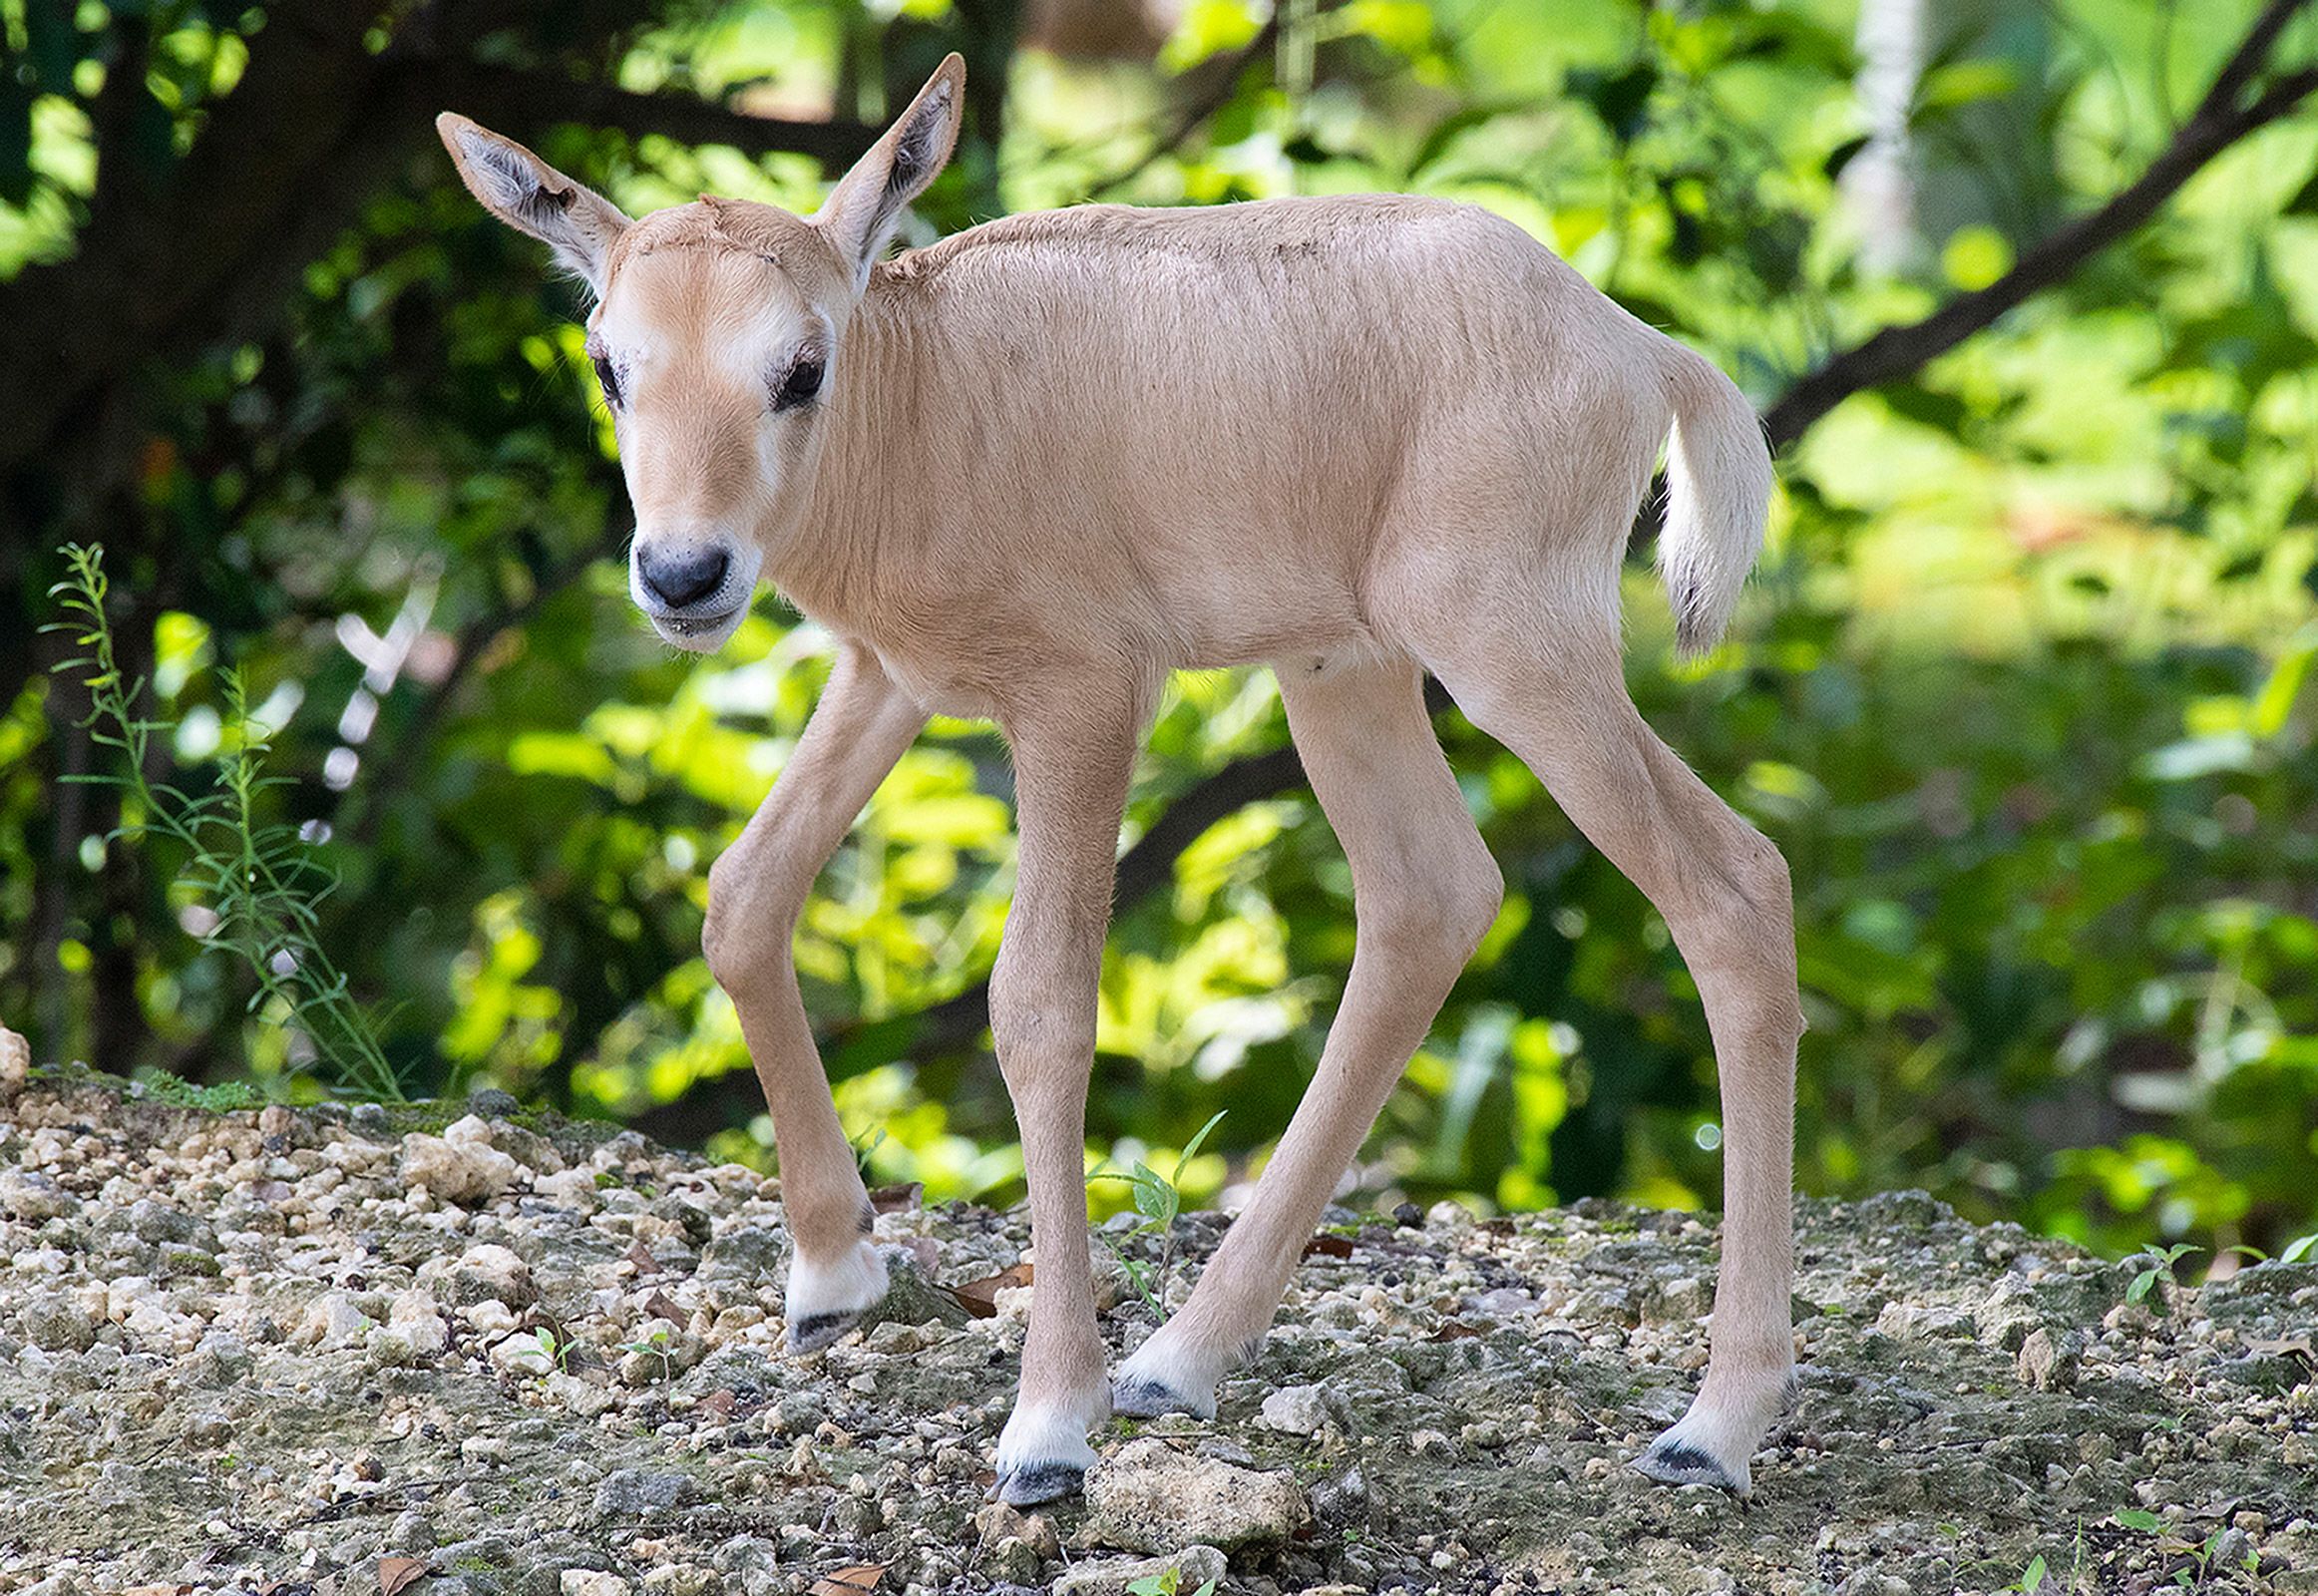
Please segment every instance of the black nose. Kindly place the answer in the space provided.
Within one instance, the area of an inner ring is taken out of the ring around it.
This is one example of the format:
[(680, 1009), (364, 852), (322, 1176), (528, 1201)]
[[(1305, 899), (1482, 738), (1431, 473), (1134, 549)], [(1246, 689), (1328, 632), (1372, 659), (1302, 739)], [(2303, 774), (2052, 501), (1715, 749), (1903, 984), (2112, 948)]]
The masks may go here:
[(638, 573), (645, 589), (669, 609), (682, 610), (715, 594), (725, 581), (729, 565), (728, 553), (721, 547), (662, 556), (638, 555)]

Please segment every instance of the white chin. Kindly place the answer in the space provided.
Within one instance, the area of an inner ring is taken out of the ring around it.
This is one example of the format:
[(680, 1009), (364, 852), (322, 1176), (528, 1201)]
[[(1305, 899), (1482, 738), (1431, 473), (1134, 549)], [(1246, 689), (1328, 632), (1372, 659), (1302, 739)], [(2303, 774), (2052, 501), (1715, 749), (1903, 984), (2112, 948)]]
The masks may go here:
[(714, 652), (734, 634), (745, 614), (744, 606), (722, 617), (711, 620), (693, 621), (652, 617), (653, 628), (664, 641), (684, 651), (704, 654)]

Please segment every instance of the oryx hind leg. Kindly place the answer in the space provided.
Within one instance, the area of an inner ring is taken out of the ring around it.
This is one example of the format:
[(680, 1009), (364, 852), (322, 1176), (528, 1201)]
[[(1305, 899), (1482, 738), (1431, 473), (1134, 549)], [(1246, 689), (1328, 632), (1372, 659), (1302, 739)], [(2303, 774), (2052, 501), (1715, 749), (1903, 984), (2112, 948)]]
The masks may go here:
[(1711, 1359), (1700, 1393), (1684, 1418), (1649, 1447), (1636, 1466), (1658, 1480), (1748, 1489), (1750, 1456), (1788, 1397), (1792, 1374), (1790, 1309), (1792, 1128), (1796, 1045), (1801, 1029), (1789, 873), (1776, 848), (1712, 792), (1646, 725), (1624, 687), (1614, 610), (1555, 607), (1548, 584), (1509, 576), (1486, 604), (1420, 650), (1469, 718), (1524, 759), (1577, 826), (1658, 907), (1700, 992), (1715, 1045), (1722, 1088), (1726, 1166), (1722, 1267), (1711, 1326)]
[(1218, 1380), (1259, 1345), (1324, 1207), (1501, 903), (1501, 881), (1431, 730), (1415, 662), (1403, 657), (1388, 663), (1317, 668), (1291, 660), (1278, 666), (1292, 731), (1314, 789), (1352, 864), (1357, 927), (1354, 960), (1319, 1067), (1247, 1210), (1237, 1218), (1186, 1306), (1119, 1368), (1113, 1386), (1114, 1409), (1139, 1415), (1175, 1410), (1212, 1415)]

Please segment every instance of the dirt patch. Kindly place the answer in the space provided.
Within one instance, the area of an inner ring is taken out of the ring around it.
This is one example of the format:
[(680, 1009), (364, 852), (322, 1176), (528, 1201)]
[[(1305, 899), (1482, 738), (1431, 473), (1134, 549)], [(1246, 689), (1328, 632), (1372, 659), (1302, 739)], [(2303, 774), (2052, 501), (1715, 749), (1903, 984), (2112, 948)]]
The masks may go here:
[[(2206, 1289), (2127, 1296), (2137, 1272), (2010, 1227), (1974, 1228), (1920, 1194), (1799, 1207), (1799, 1398), (1756, 1461), (1753, 1499), (1651, 1486), (1623, 1465), (1687, 1400), (1702, 1362), (1716, 1235), (1696, 1218), (1599, 1204), (1481, 1224), (1445, 1205), (1415, 1223), (1339, 1211), (1295, 1282), (1260, 1364), (1225, 1385), (1216, 1421), (1119, 1422), (1099, 1437), (1111, 1500), (1153, 1507), (1012, 1514), (982, 1500), (1021, 1343), (1026, 1291), (995, 1287), (992, 1318), (966, 1315), (943, 1289), (999, 1275), (1026, 1245), (1024, 1219), (961, 1205), (882, 1213), (877, 1235), (906, 1265), (893, 1314), (810, 1359), (781, 1350), (784, 1235), (777, 1183), (598, 1129), (448, 1111), (406, 1124), (371, 1109), (207, 1113), (39, 1077), (0, 1125), (0, 1590), (370, 1596), (590, 1596), (860, 1590), (1113, 1589), (1152, 1570), (1152, 1514), (1174, 1498), (1259, 1504), (1178, 1561), (1187, 1593), (1220, 1567), (1224, 1591), (1982, 1592), (2016, 1587), (2041, 1556), (2045, 1590), (2318, 1590), (2318, 1267), (2264, 1264)], [(1117, 1355), (1149, 1333), (1153, 1319), (1111, 1270), (1104, 1327)], [(1191, 1215), (1178, 1242), (1196, 1270), (1223, 1221)], [(1134, 1471), (1162, 1468), (1185, 1489), (1140, 1490)]]

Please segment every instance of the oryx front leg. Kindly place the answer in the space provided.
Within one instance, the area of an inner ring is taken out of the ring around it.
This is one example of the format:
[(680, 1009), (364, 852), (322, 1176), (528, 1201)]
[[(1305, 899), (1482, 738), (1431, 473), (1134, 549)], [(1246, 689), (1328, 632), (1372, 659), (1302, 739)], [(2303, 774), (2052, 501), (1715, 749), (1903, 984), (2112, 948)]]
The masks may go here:
[(1316, 674), (1286, 664), (1279, 669), (1290, 725), (1310, 780), (1348, 856), (1353, 881), (1358, 932), (1354, 960), (1318, 1070), (1245, 1212), (1237, 1219), (1185, 1307), (1120, 1367), (1114, 1386), (1114, 1408), (1139, 1415), (1178, 1410), (1212, 1416), (1218, 1380), (1260, 1344), (1321, 1212), (1501, 903), (1501, 879), (1474, 826), (1424, 712), (1419, 671), (1405, 661)]
[(711, 973), (732, 999), (772, 1118), (793, 1252), (786, 1294), (789, 1344), (797, 1351), (814, 1351), (839, 1337), (886, 1294), (886, 1267), (865, 1236), (873, 1217), (852, 1149), (842, 1128), (807, 1020), (793, 964), (791, 939), (814, 880), (872, 794), (923, 726), (927, 713), (886, 675), (873, 654), (848, 643), (789, 762), (742, 834), (712, 868), (703, 946)]
[(1011, 1504), (1035, 1503), (1075, 1491), (1094, 1457), (1087, 1434), (1111, 1409), (1092, 1292), (1084, 1176), (1084, 1116), (1095, 1036), (1101, 953), (1109, 916), (1118, 830), (1147, 695), (1139, 682), (1078, 689), (1066, 702), (1049, 698), (1004, 717), (1017, 769), (1018, 881), (991, 982), (991, 1025), (999, 1062), (1015, 1108), (1024, 1159), (1036, 1261), (1018, 1400), (997, 1442), (995, 1493)]

